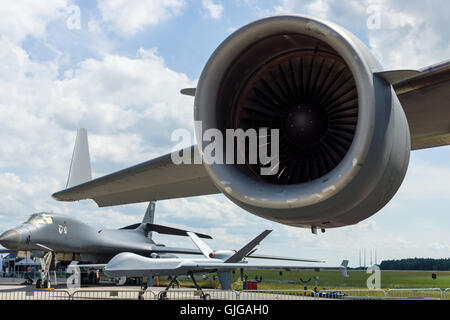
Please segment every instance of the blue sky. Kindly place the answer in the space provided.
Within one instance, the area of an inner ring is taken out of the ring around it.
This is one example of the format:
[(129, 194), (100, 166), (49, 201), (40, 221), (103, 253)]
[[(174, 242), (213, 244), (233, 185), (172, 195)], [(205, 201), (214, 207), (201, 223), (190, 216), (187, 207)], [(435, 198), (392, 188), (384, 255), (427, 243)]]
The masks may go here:
[[(205, 63), (215, 48), (236, 29), (258, 18), (277, 13), (302, 13), (328, 19), (342, 25), (360, 37), (387, 68), (421, 68), (450, 58), (450, 36), (448, 32), (449, 1), (363, 0), (359, 1), (317, 0), (291, 1), (226, 0), (106, 1), (51, 0), (40, 2), (22, 0), (8, 3), (0, 8), (0, 56), (4, 64), (0, 68), (0, 188), (0, 231), (18, 224), (33, 212), (50, 211), (76, 216), (100, 228), (116, 228), (139, 221), (145, 210), (145, 204), (100, 209), (91, 201), (59, 204), (49, 196), (64, 187), (77, 127), (86, 127), (89, 132), (93, 170), (96, 177), (118, 170), (169, 152), (174, 144), (170, 139), (171, 132), (178, 128), (192, 129), (193, 99), (178, 95), (179, 89), (195, 85)], [(209, 245), (218, 248), (237, 248), (266, 228), (275, 230), (261, 246), (260, 252), (324, 259), (331, 265), (336, 265), (344, 258), (350, 258), (352, 266), (358, 265), (358, 249), (377, 249), (379, 259), (418, 257), (450, 257), (449, 215), (450, 147), (413, 152), (409, 171), (402, 187), (393, 200), (375, 216), (355, 226), (327, 231), (325, 235), (314, 236), (307, 230), (288, 227), (260, 219), (237, 207), (221, 196), (163, 201), (157, 204), (156, 222), (212, 234), (215, 238)], [(368, 7), (378, 8), (382, 26), (375, 30), (367, 29)], [(67, 10), (74, 5), (80, 9), (80, 29), (68, 29), (67, 22), (73, 13)], [(186, 239), (158, 236), (157, 239), (170, 245), (187, 245)]]

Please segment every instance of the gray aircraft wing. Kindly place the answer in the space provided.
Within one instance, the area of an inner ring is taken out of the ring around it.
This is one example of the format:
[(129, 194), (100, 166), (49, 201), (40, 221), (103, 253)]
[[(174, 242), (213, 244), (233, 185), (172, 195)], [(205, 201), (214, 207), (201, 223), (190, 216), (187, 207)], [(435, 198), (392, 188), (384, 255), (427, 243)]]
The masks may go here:
[(449, 145), (450, 143), (450, 60), (424, 69), (423, 69), (415, 76), (406, 80), (394, 84), (394, 88), (405, 111), (408, 121), (411, 133), (412, 150), (416, 150)]
[[(53, 194), (53, 198), (60, 201), (76, 201), (84, 199), (92, 199), (101, 207), (161, 200), (220, 193), (214, 185), (207, 174), (203, 165), (199, 164), (184, 164), (176, 165), (172, 162), (171, 153), (163, 156), (114, 173)], [(197, 148), (193, 146), (189, 148), (192, 156), (197, 152)], [(179, 151), (186, 152), (187, 148)]]
[[(220, 193), (210, 179), (202, 164), (190, 164), (175, 165), (171, 160), (171, 154), (163, 156), (117, 172), (53, 194), (53, 198), (60, 201), (76, 201), (86, 199), (93, 199), (100, 207), (169, 199), (213, 194)], [(450, 145), (450, 61), (449, 61), (414, 72), (393, 71), (384, 73), (393, 86), (405, 111), (410, 126), (412, 149), (415, 150)], [(193, 159), (197, 148), (193, 146), (182, 151), (189, 150)], [(194, 94), (195, 90), (191, 88), (187, 93)]]
[(203, 263), (203, 264), (188, 262), (183, 262), (181, 267), (194, 271), (211, 270), (216, 270), (245, 269), (256, 269), (263, 270), (261, 269), (280, 270), (313, 270), (317, 271), (332, 270), (339, 270), (343, 277), (348, 277), (348, 269), (347, 269), (349, 261), (344, 259), (339, 267), (330, 267), (310, 266), (288, 265), (274, 265), (247, 263)]
[(196, 271), (207, 270), (218, 270), (241, 269), (269, 269), (274, 270), (278, 269), (299, 270), (318, 270), (316, 271), (325, 270), (346, 270), (347, 265), (342, 265), (339, 267), (330, 267), (310, 266), (288, 265), (289, 264), (279, 265), (273, 265), (250, 263), (200, 263), (186, 262), (182, 262), (181, 266), (185, 268), (189, 268)]
[(158, 246), (152, 246), (151, 248), (151, 252), (160, 253), (180, 254), (185, 254), (202, 255), (201, 251), (197, 249), (179, 248), (174, 247)]
[(82, 268), (95, 268), (102, 269), (107, 266), (105, 265), (107, 264), (77, 264), (75, 265), (69, 265), (68, 268), (77, 268), (75, 267)]
[(322, 263), (325, 261), (320, 260), (316, 260), (299, 258), (295, 258), (279, 256), (265, 255), (260, 255), (250, 254), (245, 257), (248, 258), (260, 259), (269, 260), (290, 261), (307, 262), (318, 263)]
[[(135, 224), (121, 228), (121, 230), (133, 230), (139, 227), (144, 227), (146, 231), (153, 231), (162, 234), (170, 235), (183, 236), (188, 236), (188, 231), (180, 229), (165, 226), (156, 224), (147, 223), (143, 224), (144, 223), (137, 223), (139, 224)], [(208, 235), (197, 233), (195, 233), (198, 237), (206, 239), (212, 239), (212, 237)]]

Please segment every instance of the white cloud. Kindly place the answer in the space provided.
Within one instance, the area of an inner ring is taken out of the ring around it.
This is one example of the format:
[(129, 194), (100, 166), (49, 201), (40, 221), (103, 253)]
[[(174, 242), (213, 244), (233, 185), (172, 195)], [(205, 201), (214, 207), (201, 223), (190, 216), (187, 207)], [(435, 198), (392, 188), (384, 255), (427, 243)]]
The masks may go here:
[[(330, 20), (342, 25), (358, 35), (367, 39), (369, 45), (373, 52), (387, 69), (420, 68), (446, 60), (450, 57), (450, 36), (448, 32), (448, 14), (450, 10), (450, 3), (446, 1), (434, 1), (432, 6), (428, 2), (420, 1), (401, 0), (397, 1), (379, 0), (347, 1), (329, 0), (308, 0), (304, 1), (286, 0), (280, 0), (279, 4), (273, 7), (273, 11), (279, 13), (304, 13)], [(367, 29), (367, 21), (373, 13), (368, 11), (367, 8), (380, 8), (380, 29)]]
[[(443, 61), (450, 57), (450, 35), (445, 31), (448, 27), (448, 14), (450, 11), (450, 3), (447, 1), (438, 1), (439, 3), (434, 2), (434, 7), (423, 1), (401, 1), (371, 0), (370, 2), (374, 3), (380, 8), (381, 18), (381, 28), (378, 30), (371, 30), (369, 33), (369, 42), (373, 51), (376, 52), (387, 68), (419, 68)], [(439, 10), (435, 9), (439, 6)]]
[(98, 8), (101, 13), (103, 21), (111, 25), (111, 28), (120, 35), (127, 36), (133, 35), (142, 30), (148, 26), (152, 26), (178, 15), (186, 4), (184, 0), (163, 0), (165, 1), (156, 0), (98, 0)]
[(238, 227), (247, 224), (255, 217), (234, 205), (223, 196), (207, 196), (203, 197), (187, 199), (176, 199), (169, 201), (165, 201), (158, 204), (161, 217), (164, 218), (170, 217), (180, 220), (190, 220), (195, 219), (203, 221), (203, 223), (208, 222), (211, 228), (224, 227)]
[(1, 5), (0, 16), (0, 35), (8, 39), (13, 42), (20, 42), (25, 39), (28, 35), (39, 38), (45, 37), (46, 25), (52, 21), (67, 15), (66, 9), (72, 1), (68, 0), (48, 0), (44, 1), (24, 0), (19, 1), (3, 1)]
[[(6, 226), (17, 223), (19, 217), (23, 218), (33, 212), (47, 210), (58, 212), (70, 212), (73, 206), (79, 215), (88, 214), (90, 210), (112, 214), (115, 222), (131, 220), (114, 209), (101, 211), (91, 202), (78, 205), (56, 202), (49, 196), (64, 186), (77, 127), (87, 127), (90, 132), (91, 157), (96, 174), (104, 174), (169, 152), (173, 144), (169, 141), (171, 131), (176, 128), (190, 126), (192, 121), (185, 121), (193, 118), (192, 98), (179, 95), (180, 88), (196, 86), (186, 75), (169, 70), (154, 50), (140, 50), (134, 58), (106, 55), (101, 59), (87, 59), (60, 79), (58, 60), (39, 64), (31, 59), (26, 51), (14, 43), (0, 39), (0, 56), (4, 62), (0, 70), (0, 134), (2, 141), (0, 152), (0, 200), (2, 204), (0, 215), (7, 217), (1, 222)], [(101, 221), (102, 213), (97, 217), (90, 217), (93, 223)], [(149, 141), (148, 137), (161, 137)]]
[[(148, 50), (140, 49), (136, 57), (131, 58), (115, 55), (106, 55), (102, 60), (90, 59), (83, 61), (72, 76), (59, 82), (59, 87), (65, 98), (65, 108), (72, 111), (75, 106), (81, 111), (73, 115), (75, 122), (85, 116), (96, 122), (100, 119), (103, 129), (111, 128), (113, 124), (123, 130), (136, 125), (136, 121), (145, 119), (149, 121), (148, 126), (163, 122), (171, 118), (178, 119), (178, 124), (185, 123), (186, 118), (192, 118), (192, 99), (178, 94), (181, 88), (194, 85), (193, 81), (189, 80), (186, 75), (172, 71), (165, 66), (163, 59), (158, 56), (155, 50)], [(67, 117), (66, 109), (60, 113)]]
[(321, 18), (325, 18), (329, 16), (330, 12), (330, 8), (326, 0), (317, 0), (308, 4), (307, 7), (308, 12), (310, 12), (315, 16)]
[(217, 20), (221, 18), (224, 10), (223, 6), (221, 4), (217, 4), (212, 1), (214, 0), (202, 0), (202, 5), (203, 9), (207, 12), (208, 16), (212, 18)]
[(450, 180), (450, 168), (446, 166), (439, 166), (430, 162), (424, 162), (420, 161), (411, 165), (408, 171), (404, 182), (399, 192), (400, 196), (405, 199), (416, 199), (431, 200), (450, 201), (450, 193), (448, 189), (448, 184)]

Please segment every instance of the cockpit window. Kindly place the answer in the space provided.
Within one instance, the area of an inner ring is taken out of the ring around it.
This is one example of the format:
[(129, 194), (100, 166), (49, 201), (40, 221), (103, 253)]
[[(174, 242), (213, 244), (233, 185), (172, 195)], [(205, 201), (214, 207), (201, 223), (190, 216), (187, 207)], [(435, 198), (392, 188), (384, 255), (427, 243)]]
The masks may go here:
[(34, 214), (30, 216), (26, 223), (35, 224), (53, 224), (54, 222), (53, 217), (50, 216), (50, 215), (42, 213), (38, 213), (40, 214)]

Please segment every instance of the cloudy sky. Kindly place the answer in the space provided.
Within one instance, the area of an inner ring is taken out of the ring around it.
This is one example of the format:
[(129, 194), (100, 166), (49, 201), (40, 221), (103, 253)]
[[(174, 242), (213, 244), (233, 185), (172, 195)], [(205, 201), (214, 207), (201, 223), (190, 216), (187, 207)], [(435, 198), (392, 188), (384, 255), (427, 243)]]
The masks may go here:
[[(33, 212), (50, 211), (77, 217), (99, 228), (116, 228), (141, 221), (146, 204), (133, 205), (99, 209), (94, 202), (60, 203), (53, 200), (51, 194), (65, 187), (77, 127), (86, 127), (89, 131), (93, 176), (98, 177), (169, 152), (176, 143), (169, 141), (173, 130), (179, 128), (192, 129), (193, 99), (177, 94), (181, 88), (194, 86), (206, 61), (215, 48), (233, 31), (258, 18), (279, 13), (303, 13), (331, 20), (342, 25), (360, 37), (387, 68), (421, 68), (450, 58), (450, 38), (449, 27), (450, 3), (446, 0), (363, 0), (359, 1), (293, 0), (268, 1), (264, 0), (49, 0), (43, 1), (18, 0), (2, 3), (0, 13), (0, 232), (17, 225)], [(218, 249), (237, 248), (266, 228), (274, 230), (259, 250), (263, 253), (326, 259), (329, 265), (336, 265), (344, 258), (350, 258), (352, 267), (359, 264), (359, 249), (377, 249), (379, 260), (412, 257), (450, 257), (450, 190), (450, 147), (412, 152), (411, 165), (403, 186), (388, 206), (371, 218), (355, 226), (332, 230), (315, 237), (307, 230), (288, 227), (260, 219), (235, 206), (221, 195), (159, 202), (157, 206), (156, 223), (186, 228), (214, 235), (209, 245)], [(169, 245), (192, 246), (186, 239), (155, 235), (156, 239)], [(375, 12), (380, 28), (368, 28), (371, 24)]]

